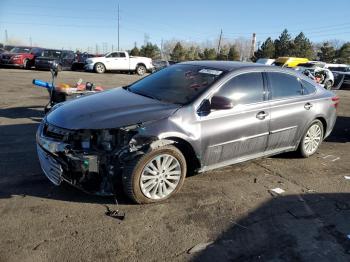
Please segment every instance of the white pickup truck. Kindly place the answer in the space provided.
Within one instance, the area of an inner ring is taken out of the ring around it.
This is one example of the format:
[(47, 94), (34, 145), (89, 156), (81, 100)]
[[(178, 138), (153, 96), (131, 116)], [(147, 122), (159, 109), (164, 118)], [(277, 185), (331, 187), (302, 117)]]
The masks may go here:
[(103, 56), (99, 57), (88, 58), (85, 62), (84, 70), (89, 71), (93, 71), (97, 73), (103, 73), (108, 70), (125, 71), (130, 71), (135, 72), (139, 75), (143, 75), (148, 71), (153, 71), (154, 67), (152, 63), (152, 59), (145, 57), (139, 57), (129, 56), (128, 52), (119, 51), (114, 52), (110, 52)]

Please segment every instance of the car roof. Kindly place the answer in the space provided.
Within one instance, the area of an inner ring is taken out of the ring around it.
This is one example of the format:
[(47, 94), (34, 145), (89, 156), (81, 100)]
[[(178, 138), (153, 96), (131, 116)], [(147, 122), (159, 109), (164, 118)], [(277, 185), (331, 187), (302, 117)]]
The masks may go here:
[(250, 62), (227, 61), (218, 61), (204, 60), (202, 61), (193, 61), (178, 63), (180, 64), (184, 64), (201, 66), (213, 68), (225, 71), (232, 71), (238, 69), (249, 67), (262, 67), (265, 65), (262, 65)]

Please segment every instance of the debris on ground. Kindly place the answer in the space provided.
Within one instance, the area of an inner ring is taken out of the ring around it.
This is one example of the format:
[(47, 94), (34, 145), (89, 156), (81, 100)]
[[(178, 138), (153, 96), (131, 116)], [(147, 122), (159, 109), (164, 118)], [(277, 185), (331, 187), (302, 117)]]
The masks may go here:
[(122, 220), (126, 219), (125, 218), (125, 213), (118, 210), (119, 209), (115, 210), (111, 210), (107, 205), (105, 205), (106, 209), (105, 214), (108, 216)]
[(188, 254), (191, 254), (202, 251), (208, 247), (208, 246), (213, 244), (215, 242), (211, 241), (210, 242), (204, 243), (200, 243), (194, 246), (187, 251)]
[(275, 189), (270, 189), (269, 192), (272, 196), (275, 196), (283, 194), (283, 193), (286, 191), (280, 188), (273, 188)]
[(350, 180), (350, 176), (344, 176), (344, 177), (346, 180)]

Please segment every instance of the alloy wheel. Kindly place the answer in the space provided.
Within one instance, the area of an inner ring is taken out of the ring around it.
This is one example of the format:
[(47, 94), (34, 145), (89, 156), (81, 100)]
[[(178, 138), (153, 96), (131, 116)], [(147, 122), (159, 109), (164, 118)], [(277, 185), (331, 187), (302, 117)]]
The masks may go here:
[(175, 190), (180, 181), (182, 172), (180, 163), (174, 156), (167, 154), (160, 154), (155, 157), (147, 163), (143, 169), (140, 179), (140, 185), (142, 193), (148, 198), (155, 200), (166, 198), (170, 194)]
[(322, 131), (321, 127), (317, 124), (313, 124), (308, 130), (305, 136), (304, 141), (304, 148), (306, 153), (310, 155), (312, 155), (317, 149), (321, 142), (322, 138)]

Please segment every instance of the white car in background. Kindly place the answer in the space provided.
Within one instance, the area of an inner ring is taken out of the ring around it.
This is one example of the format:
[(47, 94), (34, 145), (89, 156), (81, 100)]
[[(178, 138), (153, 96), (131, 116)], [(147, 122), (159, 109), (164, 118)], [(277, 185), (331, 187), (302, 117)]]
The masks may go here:
[(294, 69), (296, 70), (305, 73), (305, 71), (307, 71), (312, 74), (313, 77), (321, 77), (320, 81), (319, 83), (324, 86), (325, 89), (331, 89), (334, 83), (334, 76), (332, 72), (327, 67), (328, 64), (325, 63), (320, 61), (308, 61), (310, 62), (300, 64)]
[(275, 59), (261, 58), (257, 60), (256, 63), (266, 65), (272, 65), (275, 61)]
[(85, 63), (84, 69), (87, 71), (93, 71), (97, 73), (103, 73), (110, 70), (119, 71), (124, 71), (135, 72), (139, 75), (144, 75), (147, 71), (152, 72), (154, 68), (151, 58), (143, 57), (137, 57), (131, 56), (126, 52), (121, 51), (112, 52), (108, 53), (103, 56), (99, 57), (88, 58)]

